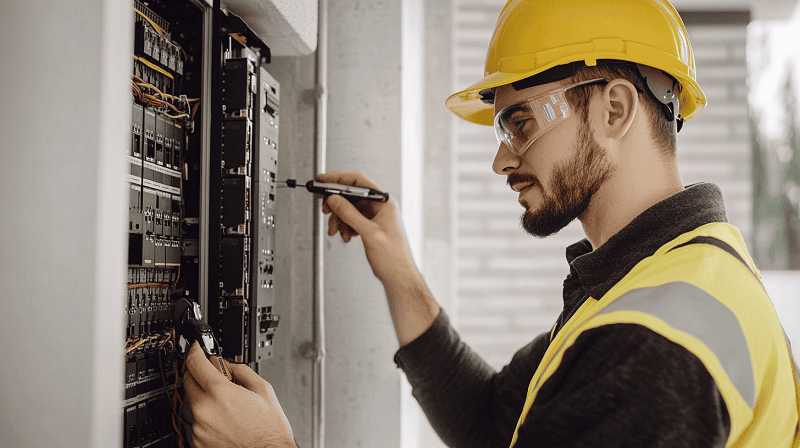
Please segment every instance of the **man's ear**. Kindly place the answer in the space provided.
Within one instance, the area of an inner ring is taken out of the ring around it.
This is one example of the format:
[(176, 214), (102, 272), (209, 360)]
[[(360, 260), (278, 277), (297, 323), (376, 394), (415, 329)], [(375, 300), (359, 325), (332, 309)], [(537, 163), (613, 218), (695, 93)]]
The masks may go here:
[(601, 104), (603, 121), (601, 125), (604, 129), (607, 136), (613, 139), (619, 139), (626, 135), (635, 117), (638, 107), (639, 99), (637, 91), (634, 85), (630, 82), (624, 79), (617, 78), (608, 83), (602, 91), (602, 99)]

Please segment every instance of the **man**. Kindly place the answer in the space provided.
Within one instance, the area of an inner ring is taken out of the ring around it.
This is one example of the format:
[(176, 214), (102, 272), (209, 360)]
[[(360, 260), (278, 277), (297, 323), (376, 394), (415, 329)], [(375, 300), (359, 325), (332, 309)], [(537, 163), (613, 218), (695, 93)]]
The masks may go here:
[[(566, 248), (571, 271), (563, 286), (564, 309), (550, 332), (540, 335), (519, 351), (502, 371), (495, 372), (462, 342), (430, 294), (407, 249), (393, 202), (360, 204), (358, 209), (339, 196), (328, 197), (322, 210), (330, 215), (329, 236), (339, 232), (345, 242), (360, 234), (373, 272), (383, 282), (400, 345), (395, 361), (406, 373), (414, 394), (440, 437), (451, 447), (721, 447), (725, 446), (798, 447), (798, 384), (787, 342), (739, 231), (726, 223), (720, 189), (707, 183), (683, 188), (675, 159), (675, 132), (702, 109), (706, 99), (696, 82), (691, 47), (680, 17), (666, 0), (587, 0), (583, 1), (511, 0), (502, 11), (487, 56), (484, 79), (447, 99), (447, 107), (467, 121), (494, 126), (499, 144), (493, 167), (519, 195), (525, 231), (540, 238), (555, 233), (577, 217), (588, 238)], [(213, 418), (196, 412), (194, 401), (207, 402), (209, 393), (234, 408), (238, 387), (216, 379), (219, 388), (192, 381), (197, 369), (219, 379), (203, 358), (190, 358), (187, 387), (197, 419), (195, 436), (209, 434)], [(265, 391), (262, 407), (274, 420), (255, 427), (264, 433), (287, 435), (275, 398)], [(320, 181), (379, 188), (362, 174), (333, 172), (317, 176)]]

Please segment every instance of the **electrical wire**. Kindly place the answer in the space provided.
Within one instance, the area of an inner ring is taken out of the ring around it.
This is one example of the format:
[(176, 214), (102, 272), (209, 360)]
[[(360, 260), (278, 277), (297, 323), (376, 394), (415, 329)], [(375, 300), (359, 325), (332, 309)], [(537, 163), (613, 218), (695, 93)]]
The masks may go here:
[(136, 344), (131, 347), (125, 349), (125, 353), (126, 355), (134, 351), (139, 347), (145, 343), (148, 339), (140, 339)]
[(167, 283), (163, 283), (147, 282), (149, 283), (135, 284), (127, 284), (127, 290), (146, 288), (150, 287), (159, 288), (167, 288), (171, 285)]
[[(154, 91), (160, 96), (167, 96), (167, 95), (160, 91), (158, 88), (151, 84), (143, 81), (137, 81), (137, 86), (145, 87)], [(139, 79), (138, 77), (135, 78)]]
[(174, 119), (187, 118), (190, 116), (187, 114), (173, 115), (167, 114), (169, 113), (164, 113), (164, 115), (168, 117)]
[[(166, 116), (173, 119), (182, 119), (191, 123), (192, 117), (189, 112), (195, 112), (199, 104), (199, 98), (190, 99), (185, 97), (179, 97), (169, 94), (164, 93), (155, 86), (142, 80), (137, 75), (132, 75), (132, 79), (131, 84), (133, 91), (134, 98), (145, 105), (157, 109)], [(177, 102), (180, 108), (176, 107), (172, 102)], [(145, 93), (146, 89), (150, 93)], [(192, 107), (191, 103), (196, 103)], [(175, 113), (169, 113), (170, 110)]]
[[(166, 355), (165, 350), (159, 350), (158, 358), (163, 387), (165, 392), (165, 397), (168, 401), (173, 414), (173, 426), (177, 433), (179, 440), (179, 444), (182, 448), (183, 444), (182, 443), (183, 436), (182, 432), (177, 428), (175, 422), (180, 421), (184, 422), (188, 424), (185, 420), (181, 419), (176, 410), (174, 405), (172, 401), (169, 397), (169, 391), (166, 382), (164, 367), (163, 366), (162, 355)], [(177, 372), (176, 375), (176, 381), (175, 390), (177, 390)]]
[(173, 328), (161, 334), (156, 334), (139, 338), (128, 338), (126, 341), (125, 350), (125, 354), (128, 354), (144, 344), (148, 343), (153, 346), (157, 345), (160, 348), (170, 344), (171, 347), (170, 352), (174, 351), (174, 345), (173, 341), (175, 337)]
[(131, 81), (131, 86), (133, 90), (134, 97), (137, 98), (141, 97), (142, 93), (141, 90), (137, 84), (133, 81)]
[(190, 121), (193, 122), (196, 113), (199, 108), (200, 105), (199, 98), (196, 103), (192, 108), (191, 112)]
[(166, 343), (170, 342), (170, 341), (172, 337), (172, 332), (170, 331), (163, 334), (164, 338), (160, 343), (159, 341), (159, 347), (163, 347)]
[[(175, 380), (173, 392), (173, 398), (172, 400), (173, 408), (178, 407), (178, 416), (179, 420), (175, 420), (173, 413), (173, 427), (178, 434), (179, 434), (179, 438), (178, 442), (179, 448), (183, 448), (182, 433), (177, 424), (178, 421), (189, 423), (184, 421), (186, 420), (180, 419), (180, 413), (182, 409), (184, 402), (181, 398), (178, 392), (178, 380), (181, 373), (185, 372), (186, 366), (184, 362), (182, 369), (182, 372), (179, 373), (178, 364), (176, 361), (175, 366)], [(180, 407), (177, 406), (180, 402)]]
[(165, 34), (162, 28), (159, 26), (153, 21), (143, 13), (137, 9), (134, 8), (134, 11), (148, 22), (154, 29), (157, 32), (161, 35)]
[(170, 73), (141, 57), (137, 57), (136, 55), (133, 55), (133, 58), (141, 62), (147, 66), (161, 73), (166, 76), (172, 80), (174, 80), (174, 78)]

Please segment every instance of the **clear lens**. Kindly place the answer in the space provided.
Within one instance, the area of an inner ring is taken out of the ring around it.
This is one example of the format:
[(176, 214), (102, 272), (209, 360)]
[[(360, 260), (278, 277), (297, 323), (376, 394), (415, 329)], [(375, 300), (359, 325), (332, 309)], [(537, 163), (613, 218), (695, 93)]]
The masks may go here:
[(521, 155), (533, 141), (545, 132), (569, 117), (569, 108), (563, 91), (558, 91), (504, 108), (495, 118), (495, 130), (499, 143), (505, 143), (516, 155)]
[(565, 93), (568, 89), (583, 85), (600, 82), (608, 82), (602, 78), (571, 85), (502, 109), (495, 117), (494, 122), (495, 133), (499, 144), (505, 144), (516, 156), (521, 156), (536, 139), (549, 130), (566, 120), (570, 114), (570, 110)]

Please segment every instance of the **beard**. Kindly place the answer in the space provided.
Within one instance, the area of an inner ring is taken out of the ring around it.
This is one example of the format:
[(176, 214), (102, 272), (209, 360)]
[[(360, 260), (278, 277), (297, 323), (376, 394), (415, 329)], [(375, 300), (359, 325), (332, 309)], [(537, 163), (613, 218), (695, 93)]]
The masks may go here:
[[(607, 160), (605, 150), (599, 146), (591, 134), (588, 124), (585, 120), (582, 124), (575, 142), (574, 157), (555, 167), (552, 177), (551, 192), (547, 192), (535, 177), (543, 198), (541, 206), (536, 210), (531, 210), (526, 201), (522, 201), (525, 211), (520, 218), (521, 227), (530, 235), (541, 238), (555, 234), (581, 215), (588, 207), (592, 197), (612, 174), (613, 168)], [(529, 176), (521, 175), (520, 179)], [(509, 179), (515, 182), (518, 179)]]

